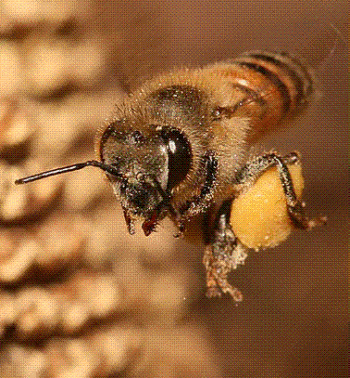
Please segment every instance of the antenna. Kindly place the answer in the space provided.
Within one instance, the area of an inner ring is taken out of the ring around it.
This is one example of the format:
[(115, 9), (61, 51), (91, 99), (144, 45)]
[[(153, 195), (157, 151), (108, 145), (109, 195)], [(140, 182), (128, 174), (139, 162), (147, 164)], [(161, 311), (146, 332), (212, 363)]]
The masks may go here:
[(95, 160), (91, 160), (85, 162), (79, 163), (43, 172), (30, 176), (24, 178), (18, 179), (15, 182), (16, 185), (23, 184), (31, 182), (48, 177), (56, 175), (73, 171), (79, 170), (88, 166), (97, 167), (106, 172), (116, 177), (121, 177), (121, 175), (116, 168), (111, 165), (107, 165), (101, 162)]

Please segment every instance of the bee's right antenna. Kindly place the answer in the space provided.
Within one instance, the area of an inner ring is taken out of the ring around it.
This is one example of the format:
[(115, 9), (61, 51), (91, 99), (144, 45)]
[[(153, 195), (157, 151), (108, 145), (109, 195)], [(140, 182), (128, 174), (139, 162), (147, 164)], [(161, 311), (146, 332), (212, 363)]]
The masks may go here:
[(107, 165), (101, 162), (95, 160), (91, 160), (82, 163), (78, 163), (71, 165), (43, 172), (30, 176), (24, 178), (18, 179), (15, 182), (16, 185), (23, 184), (41, 179), (52, 176), (73, 171), (79, 170), (88, 166), (92, 166), (97, 167), (110, 174), (116, 177), (121, 177), (120, 173), (118, 172), (116, 168), (110, 165)]

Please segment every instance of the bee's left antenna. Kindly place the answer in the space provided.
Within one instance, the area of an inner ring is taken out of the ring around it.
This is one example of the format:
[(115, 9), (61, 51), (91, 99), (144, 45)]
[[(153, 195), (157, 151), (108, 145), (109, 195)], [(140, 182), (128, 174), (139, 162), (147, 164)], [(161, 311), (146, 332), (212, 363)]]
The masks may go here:
[(116, 177), (121, 177), (120, 173), (118, 172), (116, 168), (110, 165), (107, 165), (101, 162), (95, 160), (91, 160), (82, 163), (78, 163), (71, 165), (43, 172), (30, 176), (24, 178), (18, 179), (15, 182), (16, 185), (28, 183), (34, 181), (48, 177), (56, 175), (73, 171), (79, 170), (88, 166), (97, 167), (110, 174)]

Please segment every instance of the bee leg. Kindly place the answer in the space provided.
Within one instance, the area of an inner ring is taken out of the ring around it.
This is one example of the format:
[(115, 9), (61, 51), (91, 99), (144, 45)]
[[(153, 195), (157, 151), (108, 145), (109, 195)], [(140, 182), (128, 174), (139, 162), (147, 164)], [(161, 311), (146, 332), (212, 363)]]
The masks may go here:
[(204, 183), (198, 196), (193, 197), (191, 200), (186, 202), (184, 206), (180, 210), (181, 216), (184, 218), (195, 215), (202, 212), (208, 205), (212, 196), (213, 191), (215, 186), (217, 172), (218, 162), (213, 152), (209, 152), (204, 158), (204, 161), (206, 173), (206, 178)]
[(125, 207), (123, 207), (123, 211), (125, 222), (126, 222), (128, 231), (130, 235), (136, 234), (135, 233), (135, 226), (134, 221), (130, 216), (129, 212), (128, 211)]
[[(224, 202), (220, 208), (215, 218), (214, 229), (214, 234), (210, 235), (208, 231), (213, 228), (207, 227), (207, 241), (209, 242), (204, 252), (203, 263), (206, 267), (207, 281), (207, 297), (221, 296), (221, 292), (230, 294), (237, 303), (243, 299), (241, 292), (236, 288), (230, 285), (227, 280), (227, 276), (232, 270), (236, 269), (238, 265), (243, 264), (246, 257), (247, 257), (246, 250), (235, 236), (229, 222), (230, 210), (232, 200)], [(208, 221), (206, 226), (210, 225), (210, 221)]]
[(299, 155), (295, 152), (293, 152), (283, 157), (282, 157), (274, 153), (259, 156), (247, 163), (242, 169), (236, 177), (236, 184), (244, 186), (251, 185), (255, 182), (257, 178), (269, 168), (273, 166), (277, 168), (285, 196), (286, 200), (288, 214), (295, 227), (308, 230), (318, 225), (322, 225), (327, 221), (326, 217), (322, 217), (310, 219), (304, 215), (304, 206), (302, 202), (298, 200), (294, 190), (293, 183), (287, 164), (295, 164), (299, 162)]

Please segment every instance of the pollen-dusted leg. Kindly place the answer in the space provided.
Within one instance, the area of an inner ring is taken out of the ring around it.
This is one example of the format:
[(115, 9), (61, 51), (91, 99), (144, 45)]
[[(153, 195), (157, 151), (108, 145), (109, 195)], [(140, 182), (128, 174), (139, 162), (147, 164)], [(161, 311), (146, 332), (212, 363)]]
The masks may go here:
[(208, 207), (213, 194), (216, 182), (216, 178), (218, 165), (218, 161), (213, 152), (208, 152), (203, 158), (203, 163), (206, 174), (205, 181), (201, 189), (199, 194), (188, 201), (183, 205), (177, 215), (174, 211), (170, 211), (173, 213), (173, 217), (179, 229), (179, 233), (174, 236), (179, 238), (185, 230), (185, 220), (198, 214), (203, 212)]
[(180, 209), (181, 215), (192, 216), (202, 212), (207, 206), (207, 202), (212, 198), (212, 194), (215, 187), (215, 183), (216, 179), (218, 163), (217, 159), (214, 153), (208, 151), (208, 154), (204, 156), (203, 162), (205, 171), (206, 172), (205, 181), (198, 196), (197, 196), (186, 202), (184, 206)]
[(274, 153), (272, 153), (256, 157), (244, 166), (236, 177), (236, 181), (235, 185), (244, 187), (252, 185), (261, 174), (271, 167), (275, 166), (278, 171), (281, 183), (285, 196), (288, 214), (295, 227), (302, 229), (309, 230), (316, 226), (325, 224), (328, 218), (324, 217), (310, 219), (304, 215), (304, 206), (302, 202), (298, 200), (293, 186), (293, 182), (287, 164), (295, 164), (299, 162), (299, 156), (297, 152), (293, 152), (283, 157), (282, 157)]
[[(207, 274), (207, 296), (220, 296), (221, 292), (228, 293), (237, 301), (242, 300), (242, 295), (239, 290), (231, 286), (227, 281), (227, 277), (230, 271), (236, 269), (239, 264), (243, 264), (250, 244), (246, 244), (246, 241), (238, 239), (242, 237), (235, 228), (239, 238), (237, 238), (233, 231), (234, 224), (232, 220), (232, 210), (236, 203), (234, 198), (226, 201), (219, 207), (213, 208), (208, 211), (205, 227), (205, 241), (207, 246), (203, 260)], [(296, 153), (292, 153), (283, 157), (281, 157), (274, 153), (270, 153), (253, 159), (245, 165), (236, 177), (236, 181), (234, 184), (234, 189), (238, 197), (245, 190), (253, 186), (258, 178), (271, 167), (276, 166), (279, 176), (279, 181), (283, 190), (281, 199), (285, 198), (288, 215), (295, 227), (308, 230), (314, 227), (325, 223), (326, 218), (322, 217), (310, 220), (304, 214), (303, 204), (297, 197), (289, 170), (288, 166), (298, 163), (299, 157)], [(268, 233), (263, 235), (265, 242), (265, 238), (271, 242), (271, 237)], [(250, 247), (252, 248), (259, 249), (258, 247)]]
[[(214, 235), (206, 234), (208, 244), (204, 252), (203, 263), (206, 267), (207, 281), (207, 297), (221, 296), (221, 292), (230, 294), (237, 302), (241, 301), (243, 297), (240, 291), (228, 283), (227, 278), (228, 274), (239, 265), (244, 263), (244, 261), (247, 256), (246, 249), (238, 240), (235, 236), (229, 223), (230, 209), (231, 200), (223, 203), (214, 220)], [(211, 229), (210, 225), (211, 221), (209, 218), (206, 225), (206, 232)]]

